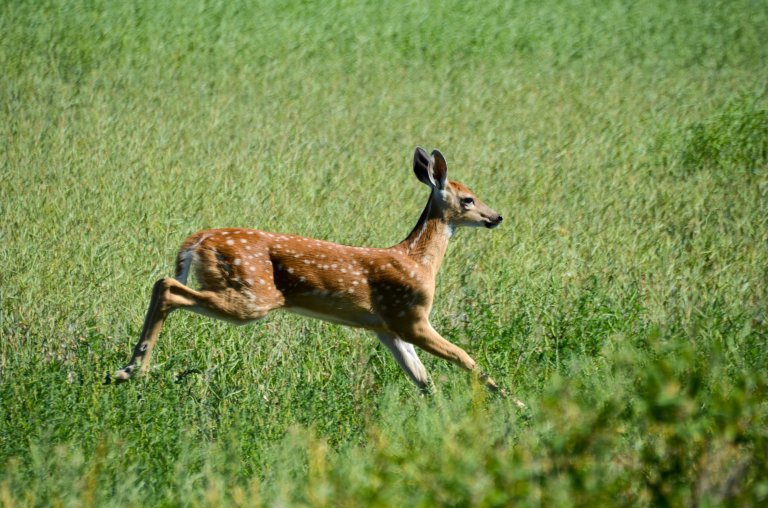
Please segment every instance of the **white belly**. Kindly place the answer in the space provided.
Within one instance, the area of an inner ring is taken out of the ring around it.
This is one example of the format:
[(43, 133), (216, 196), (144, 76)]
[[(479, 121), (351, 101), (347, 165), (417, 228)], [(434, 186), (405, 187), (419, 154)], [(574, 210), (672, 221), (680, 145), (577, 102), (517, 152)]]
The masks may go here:
[(341, 313), (339, 315), (321, 312), (316, 310), (293, 306), (284, 308), (286, 311), (297, 314), (322, 320), (333, 323), (354, 327), (370, 328), (373, 329), (380, 328), (383, 324), (380, 318), (374, 314), (370, 313), (360, 312), (351, 314)]

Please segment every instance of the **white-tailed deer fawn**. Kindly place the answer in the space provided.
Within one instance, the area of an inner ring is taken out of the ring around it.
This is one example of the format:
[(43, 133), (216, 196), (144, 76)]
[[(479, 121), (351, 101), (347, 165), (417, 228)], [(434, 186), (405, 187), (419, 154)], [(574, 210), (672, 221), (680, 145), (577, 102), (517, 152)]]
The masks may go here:
[[(428, 386), (428, 375), (415, 350), (415, 346), (470, 371), (476, 371), (476, 362), (463, 350), (442, 337), (432, 327), (429, 320), (435, 289), (435, 279), (454, 229), (460, 226), (497, 227), (503, 218), (482, 202), (463, 184), (447, 180), (447, 164), (441, 153), (435, 149), (430, 157), (422, 148), (416, 148), (413, 168), (417, 178), (432, 189), (430, 197), (415, 227), (401, 243), (389, 248), (370, 248), (352, 247), (314, 239), (241, 228), (205, 230), (188, 237), (178, 252), (175, 279), (163, 278), (155, 284), (141, 335), (128, 365), (114, 373), (115, 380), (129, 380), (140, 362), (142, 373), (148, 369), (153, 348), (166, 318), (175, 309), (184, 309), (241, 324), (260, 319), (273, 310), (280, 309), (337, 323), (373, 331), (413, 382), (424, 391)], [(194, 270), (201, 289), (196, 290), (186, 286), (189, 270)], [(477, 374), (491, 390), (498, 390), (496, 383), (485, 374)]]

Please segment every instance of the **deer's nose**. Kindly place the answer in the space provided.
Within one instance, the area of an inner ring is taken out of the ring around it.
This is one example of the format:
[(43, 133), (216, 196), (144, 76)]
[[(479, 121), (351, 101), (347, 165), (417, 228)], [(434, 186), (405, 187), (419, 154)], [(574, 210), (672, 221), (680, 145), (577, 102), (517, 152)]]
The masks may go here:
[(488, 228), (493, 228), (497, 226), (502, 222), (503, 218), (502, 216), (498, 215), (494, 216), (496, 217), (491, 218), (490, 217), (484, 225)]

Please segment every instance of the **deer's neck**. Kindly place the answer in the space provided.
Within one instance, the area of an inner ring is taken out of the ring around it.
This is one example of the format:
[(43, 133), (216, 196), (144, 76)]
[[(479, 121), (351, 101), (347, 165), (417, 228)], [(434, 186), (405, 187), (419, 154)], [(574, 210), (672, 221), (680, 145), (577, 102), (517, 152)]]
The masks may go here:
[(397, 246), (409, 256), (425, 267), (430, 274), (434, 277), (438, 272), (446, 252), (449, 240), (453, 233), (453, 227), (447, 222), (438, 207), (433, 203), (431, 195), (416, 225), (407, 237)]

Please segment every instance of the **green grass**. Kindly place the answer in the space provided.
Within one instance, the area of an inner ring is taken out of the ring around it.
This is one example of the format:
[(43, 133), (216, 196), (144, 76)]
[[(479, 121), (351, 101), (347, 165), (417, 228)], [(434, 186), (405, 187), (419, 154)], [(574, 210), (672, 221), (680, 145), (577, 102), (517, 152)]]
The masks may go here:
[[(226, 1), (110, 2), (95, 1), (4, 2), (0, 7), (0, 385), (0, 506), (435, 505), (757, 505), (768, 500), (768, 31), (768, 7), (761, 1), (697, 2), (246, 2)], [(422, 399), (377, 340), (359, 331), (283, 314), (240, 329), (187, 313), (173, 314), (160, 338), (149, 376), (126, 385), (102, 386), (105, 374), (124, 364), (140, 330), (153, 281), (172, 274), (175, 251), (187, 234), (207, 227), (248, 226), (362, 245), (386, 246), (403, 239), (417, 219), (427, 191), (411, 174), (413, 146), (442, 149), (453, 178), (464, 182), (506, 219), (497, 231), (459, 231), (440, 271), (432, 323), (530, 407), (520, 412), (509, 401), (488, 396), (457, 368), (421, 354), (438, 391)]]

